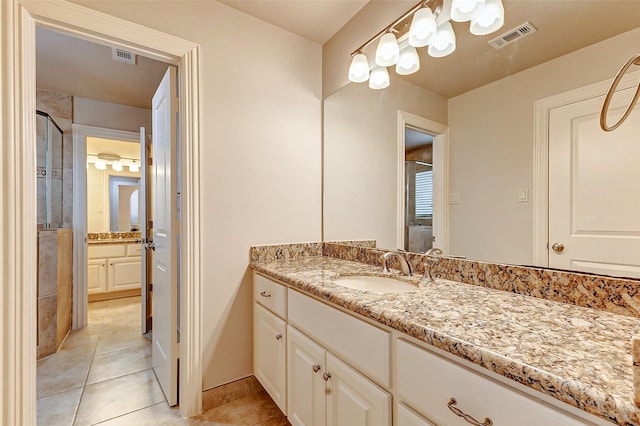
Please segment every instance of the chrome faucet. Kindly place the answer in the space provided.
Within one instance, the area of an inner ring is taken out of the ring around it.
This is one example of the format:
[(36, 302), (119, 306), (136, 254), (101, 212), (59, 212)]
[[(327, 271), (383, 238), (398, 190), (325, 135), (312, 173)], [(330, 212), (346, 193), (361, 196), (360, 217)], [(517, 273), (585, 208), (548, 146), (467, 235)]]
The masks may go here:
[(395, 251), (390, 251), (392, 252), (387, 252), (382, 255), (382, 260), (383, 272), (390, 272), (388, 268), (388, 260), (392, 257), (397, 257), (400, 265), (400, 270), (402, 275), (411, 276), (412, 272), (411, 266), (403, 254), (399, 252)]
[(434, 279), (431, 273), (431, 268), (436, 264), (437, 264), (440, 259), (440, 257), (443, 253), (441, 249), (435, 247), (428, 250), (424, 253), (425, 257), (425, 268), (424, 275), (422, 279), (423, 282), (434, 282)]

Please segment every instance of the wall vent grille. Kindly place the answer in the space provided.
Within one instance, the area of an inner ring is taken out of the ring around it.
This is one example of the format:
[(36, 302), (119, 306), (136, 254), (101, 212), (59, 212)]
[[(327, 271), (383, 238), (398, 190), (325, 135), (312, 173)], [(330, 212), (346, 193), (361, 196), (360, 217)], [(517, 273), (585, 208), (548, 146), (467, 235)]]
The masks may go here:
[(135, 65), (136, 63), (136, 55), (132, 52), (117, 48), (112, 48), (112, 56), (114, 60), (120, 62), (128, 64)]
[(534, 33), (536, 29), (533, 25), (526, 21), (525, 23), (511, 30), (506, 32), (499, 36), (489, 41), (488, 43), (495, 48), (499, 49), (524, 37)]

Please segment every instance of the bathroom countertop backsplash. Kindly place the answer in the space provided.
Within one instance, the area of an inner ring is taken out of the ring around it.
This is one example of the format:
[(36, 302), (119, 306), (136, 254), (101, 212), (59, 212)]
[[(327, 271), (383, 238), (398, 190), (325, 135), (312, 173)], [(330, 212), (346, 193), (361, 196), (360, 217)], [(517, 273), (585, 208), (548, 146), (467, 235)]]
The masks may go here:
[[(306, 251), (302, 246), (284, 250), (282, 245), (269, 256), (266, 246), (251, 248), (251, 265), (253, 269), (309, 294), (385, 325), (580, 409), (618, 424), (640, 426), (640, 409), (635, 405), (634, 370), (640, 368), (640, 359), (633, 359), (631, 338), (640, 332), (640, 320), (636, 309), (638, 281), (598, 277), (589, 275), (443, 258), (435, 274), (437, 281), (404, 294), (380, 294), (349, 289), (336, 284), (332, 280), (336, 275), (360, 273), (369, 274), (379, 272), (379, 256), (384, 252), (373, 248), (324, 243), (321, 250)], [(282, 253), (296, 253), (289, 258)], [(640, 358), (640, 345), (635, 348)], [(417, 257), (411, 260), (418, 267)], [(601, 295), (605, 302), (596, 301)]]
[(87, 233), (88, 241), (88, 245), (106, 245), (110, 244), (133, 243), (137, 240), (141, 238), (141, 232), (113, 232), (91, 233)]

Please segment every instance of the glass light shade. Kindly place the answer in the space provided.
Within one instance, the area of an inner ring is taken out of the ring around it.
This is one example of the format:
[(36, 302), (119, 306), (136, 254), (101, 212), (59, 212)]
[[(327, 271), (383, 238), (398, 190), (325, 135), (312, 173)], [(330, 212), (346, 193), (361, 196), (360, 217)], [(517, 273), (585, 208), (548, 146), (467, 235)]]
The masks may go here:
[(361, 53), (357, 53), (353, 58), (349, 70), (348, 77), (351, 82), (359, 83), (367, 81), (369, 78), (369, 66), (368, 61), (365, 55)]
[(138, 164), (134, 161), (129, 165), (129, 171), (134, 173), (139, 172), (139, 168)]
[(121, 162), (120, 161), (116, 161), (112, 163), (112, 169), (119, 172), (123, 170), (123, 166)]
[(484, 7), (486, 0), (453, 0), (451, 8), (451, 19), (457, 22), (464, 22), (469, 21)]
[(95, 163), (95, 168), (99, 170), (106, 170), (107, 166), (105, 161), (100, 159), (97, 159)]
[(390, 80), (388, 72), (385, 67), (375, 67), (371, 72), (369, 80), (369, 87), (372, 89), (384, 89), (390, 85)]
[(429, 39), (437, 30), (436, 18), (431, 9), (427, 7), (424, 7), (417, 10), (413, 17), (409, 33), (409, 45), (416, 47), (423, 47), (427, 45)]
[(379, 66), (384, 67), (391, 66), (396, 64), (399, 58), (399, 47), (396, 38), (394, 34), (390, 32), (383, 34), (380, 40), (378, 46), (376, 50), (375, 59), (375, 63)]
[(456, 37), (450, 22), (447, 21), (438, 26), (438, 29), (435, 35), (430, 38), (429, 43), (428, 54), (433, 57), (443, 57), (452, 53), (456, 47)]
[(501, 28), (504, 24), (504, 8), (501, 0), (486, 0), (486, 4), (475, 14), (471, 21), (470, 32), (475, 35), (487, 35)]
[(419, 58), (416, 50), (414, 46), (409, 45), (401, 50), (399, 59), (396, 65), (396, 73), (400, 75), (406, 75), (414, 73), (418, 71), (420, 67)]

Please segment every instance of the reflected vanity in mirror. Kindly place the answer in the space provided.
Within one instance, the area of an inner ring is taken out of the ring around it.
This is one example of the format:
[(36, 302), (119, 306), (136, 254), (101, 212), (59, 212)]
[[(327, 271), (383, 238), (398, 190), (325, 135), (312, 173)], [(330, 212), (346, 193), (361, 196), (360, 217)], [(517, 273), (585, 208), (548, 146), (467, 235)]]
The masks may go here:
[[(458, 37), (458, 50), (446, 58), (432, 58), (420, 51), (421, 73), (401, 77), (391, 71), (391, 85), (383, 90), (372, 90), (365, 84), (350, 83), (324, 100), (324, 165), (323, 220), (325, 241), (376, 239), (378, 247), (423, 252), (429, 245), (421, 243), (411, 245), (410, 226), (428, 226), (427, 219), (411, 222), (411, 179), (405, 166), (405, 127), (400, 117), (401, 112), (444, 126), (443, 133), (418, 126), (436, 136), (433, 151), (441, 150), (441, 160), (421, 161), (433, 165), (433, 192), (432, 219), (434, 246), (442, 248), (446, 254), (495, 263), (530, 265), (640, 278), (640, 171), (632, 164), (640, 159), (640, 107), (636, 107), (625, 124), (609, 135), (599, 131), (598, 120), (603, 99), (616, 72), (640, 47), (640, 27), (629, 15), (640, 15), (640, 1), (546, 2), (505, 0), (505, 27), (490, 37), (472, 37), (463, 24), (453, 23)], [(533, 34), (497, 50), (487, 44), (488, 40), (528, 21), (538, 30)], [(619, 85), (619, 101), (610, 111), (612, 123), (623, 112), (636, 86), (640, 71), (633, 71)], [(585, 110), (568, 110), (567, 105), (583, 105)], [(571, 22), (571, 37), (566, 37), (566, 22)], [(593, 20), (598, 19), (598, 31), (594, 31)]]

